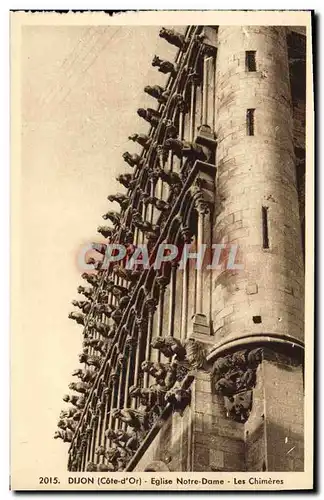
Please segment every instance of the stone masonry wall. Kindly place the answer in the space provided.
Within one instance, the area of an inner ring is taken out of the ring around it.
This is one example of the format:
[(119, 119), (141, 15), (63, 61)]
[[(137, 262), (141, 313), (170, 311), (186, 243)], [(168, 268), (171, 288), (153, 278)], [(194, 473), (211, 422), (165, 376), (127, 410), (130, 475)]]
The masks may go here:
[[(273, 334), (286, 335), (303, 340), (303, 266), (292, 126), (291, 100), (285, 27), (236, 26), (232, 27), (220, 26), (218, 34), (219, 43), (216, 65), (216, 132), (218, 144), (217, 151), (217, 204), (213, 239), (214, 243), (236, 243), (240, 247), (236, 261), (243, 264), (244, 270), (225, 270), (215, 271), (213, 279), (212, 315), (216, 344), (245, 335)], [(262, 223), (262, 207), (267, 208), (268, 220), (269, 248), (263, 248)], [(247, 50), (256, 50), (256, 72), (247, 72), (245, 68), (245, 54)], [(255, 109), (255, 134), (248, 137), (246, 129), (246, 109)], [(253, 317), (258, 317), (259, 322), (254, 322)]]

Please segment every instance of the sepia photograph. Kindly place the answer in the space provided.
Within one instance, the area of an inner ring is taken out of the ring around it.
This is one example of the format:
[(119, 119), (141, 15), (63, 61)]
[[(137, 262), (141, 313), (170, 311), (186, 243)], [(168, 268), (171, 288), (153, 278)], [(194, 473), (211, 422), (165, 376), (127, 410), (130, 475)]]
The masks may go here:
[(11, 475), (12, 490), (107, 489), (152, 490), (273, 490), (312, 489), (313, 476), (313, 437), (314, 247), (313, 243), (314, 217), (313, 95), (311, 11), (259, 11), (149, 12), (130, 13), (11, 13), (12, 226)]

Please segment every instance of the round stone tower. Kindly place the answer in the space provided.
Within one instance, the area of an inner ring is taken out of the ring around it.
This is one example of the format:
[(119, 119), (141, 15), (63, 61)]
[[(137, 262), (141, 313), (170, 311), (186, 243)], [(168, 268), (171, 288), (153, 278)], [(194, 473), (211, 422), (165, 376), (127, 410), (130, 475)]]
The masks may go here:
[(225, 269), (215, 272), (213, 282), (212, 315), (217, 351), (254, 342), (273, 341), (294, 346), (303, 343), (304, 330), (303, 319), (303, 286), (304, 276), (292, 130), (292, 116), (286, 36), (286, 28), (269, 26), (220, 26), (218, 33), (218, 47), (216, 67), (216, 93), (217, 177), (217, 204), (214, 226), (214, 243), (238, 244), (236, 263), (242, 265), (242, 269)]

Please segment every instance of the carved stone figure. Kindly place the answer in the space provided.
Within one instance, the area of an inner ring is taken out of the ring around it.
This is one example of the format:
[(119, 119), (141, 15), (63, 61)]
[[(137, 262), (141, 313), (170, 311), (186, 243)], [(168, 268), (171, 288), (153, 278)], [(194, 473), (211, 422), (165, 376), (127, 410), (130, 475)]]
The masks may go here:
[(161, 86), (157, 85), (153, 85), (155, 86), (147, 86), (144, 88), (144, 92), (156, 99), (157, 99), (160, 104), (164, 104), (166, 102), (167, 98), (167, 97), (164, 90)]
[(152, 62), (152, 66), (154, 67), (158, 67), (158, 71), (164, 74), (168, 74), (169, 73), (173, 75), (175, 75), (176, 71), (175, 65), (172, 63), (168, 61), (161, 59), (157, 56), (155, 55)]
[(121, 207), (122, 210), (124, 210), (128, 207), (129, 203), (129, 197), (124, 194), (118, 193), (117, 193), (113, 195), (110, 195), (107, 197), (109, 201), (114, 202), (118, 202)]
[[(106, 238), (111, 237), (114, 231), (114, 229), (108, 226), (101, 226), (101, 225), (97, 227), (97, 232), (101, 234)], [(104, 218), (104, 217), (106, 214), (102, 217)]]
[(215, 392), (225, 397), (225, 404), (229, 416), (239, 421), (245, 421), (250, 413), (252, 402), (252, 390), (256, 382), (256, 372), (258, 365), (262, 360), (262, 349), (254, 349), (252, 350), (245, 350), (237, 351), (226, 356), (217, 359), (214, 364), (215, 386)]
[(107, 340), (94, 339), (90, 339), (83, 342), (83, 345), (91, 347), (95, 350), (99, 352), (103, 355), (106, 355), (108, 350), (109, 345), (110, 345)]
[(113, 268), (113, 272), (119, 277), (131, 282), (132, 285), (136, 283), (142, 271), (138, 270), (134, 269), (135, 270), (130, 269), (126, 269), (116, 264)]
[(93, 265), (95, 270), (100, 270), (102, 266), (103, 262), (104, 261), (97, 260), (93, 257), (91, 255), (86, 261), (87, 264), (91, 264)]
[(159, 33), (159, 36), (164, 39), (171, 44), (179, 48), (183, 48), (185, 44), (185, 36), (182, 34), (172, 29), (167, 29), (163, 27), (162, 27)]
[(128, 139), (141, 145), (145, 150), (149, 149), (150, 146), (152, 142), (152, 138), (145, 134), (132, 134), (132, 135), (128, 137)]
[(159, 173), (161, 180), (167, 183), (168, 183), (171, 188), (175, 186), (182, 186), (182, 181), (180, 177), (177, 173), (170, 170), (161, 170)]
[(101, 217), (105, 220), (109, 220), (113, 223), (114, 227), (119, 227), (120, 225), (121, 218), (120, 214), (114, 211), (109, 211)]
[(182, 157), (193, 159), (191, 160), (197, 159), (206, 160), (206, 157), (201, 146), (184, 141), (174, 138), (170, 138), (165, 141), (165, 146), (171, 150), (179, 159), (184, 158)]
[(112, 313), (111, 318), (117, 325), (120, 323), (122, 316), (122, 311), (118, 309), (117, 309)]
[(64, 430), (60, 429), (61, 430), (56, 431), (54, 435), (54, 439), (62, 439), (64, 443), (65, 442), (72, 442), (73, 436), (73, 432), (69, 429)]
[(166, 393), (165, 398), (166, 402), (170, 403), (175, 411), (177, 411), (182, 412), (185, 408), (190, 402), (191, 396), (190, 390), (188, 389), (183, 389), (180, 387), (176, 386), (172, 388)]
[(76, 407), (70, 407), (66, 410), (62, 410), (60, 414), (60, 419), (71, 418), (74, 418), (74, 419), (74, 420), (78, 420), (78, 417), (76, 418), (73, 417), (76, 417), (74, 416), (80, 413)]
[(60, 429), (66, 430), (69, 429), (74, 433), (77, 425), (77, 423), (74, 419), (68, 418), (60, 418), (57, 425)]
[(86, 369), (87, 370), (77, 369), (72, 373), (72, 376), (76, 376), (80, 378), (83, 382), (89, 383), (93, 382), (96, 377), (96, 373), (93, 371)]
[(129, 394), (131, 398), (138, 398), (139, 404), (140, 402), (140, 407), (148, 411), (156, 404), (158, 405), (162, 405), (164, 401), (164, 397), (166, 393), (165, 387), (163, 389), (159, 386), (155, 385), (148, 388), (143, 388), (135, 386), (131, 386), (129, 390)]
[(75, 320), (78, 324), (85, 325), (85, 318), (84, 314), (75, 312), (71, 312), (70, 314), (69, 312), (68, 318)]
[[(90, 312), (91, 308), (91, 303), (88, 301), (81, 301), (73, 300), (72, 303), (75, 307), (79, 307), (82, 311), (84, 314), (88, 314)], [(74, 319), (73, 317), (72, 319)]]
[(137, 449), (139, 445), (139, 438), (138, 434), (134, 431), (127, 431), (119, 429), (117, 430), (109, 429), (105, 432), (105, 436), (113, 442), (120, 447), (124, 447), (129, 450), (133, 451)]
[(126, 296), (128, 293), (129, 292), (127, 288), (123, 286), (115, 284), (113, 280), (109, 280), (106, 285), (107, 290), (109, 291), (115, 296), (119, 298)]
[(84, 382), (71, 382), (68, 387), (69, 387), (69, 389), (82, 393), (84, 393), (84, 394), (88, 392), (91, 386), (88, 384)]
[(142, 197), (141, 196), (144, 205), (152, 204), (154, 206), (159, 210), (163, 212), (168, 212), (171, 210), (171, 206), (166, 202), (165, 201), (158, 198), (143, 194)]
[(82, 294), (89, 299), (92, 299), (93, 297), (93, 295), (94, 289), (89, 287), (78, 286), (77, 290), (79, 294)]
[(166, 388), (166, 390), (170, 389), (174, 384), (177, 380), (177, 363), (168, 363), (166, 364), (157, 362), (147, 361), (143, 361), (141, 365), (142, 371), (148, 373), (156, 379), (156, 383), (160, 386)]
[(85, 404), (85, 398), (83, 395), (79, 396), (73, 395), (64, 395), (63, 397), (63, 401), (70, 403), (77, 407), (79, 409), (83, 409), (83, 408)]
[(139, 229), (144, 232), (150, 232), (155, 234), (159, 234), (160, 232), (160, 227), (156, 225), (153, 225), (149, 222), (142, 219), (141, 215), (138, 211), (134, 211), (132, 221), (135, 226)]
[(160, 117), (160, 113), (155, 110), (151, 108), (143, 109), (145, 108), (140, 108), (136, 111), (138, 115), (149, 123), (154, 127), (156, 127), (159, 123)]
[(180, 361), (184, 360), (186, 355), (186, 351), (181, 342), (177, 339), (173, 337), (169, 336), (167, 337), (156, 337), (151, 343), (152, 348), (158, 350), (165, 356), (169, 358), (174, 358)]
[(188, 339), (185, 343), (184, 347), (186, 351), (186, 357), (192, 369), (199, 369), (204, 367), (206, 360), (206, 353), (204, 348), (202, 344), (194, 339)]
[(128, 173), (126, 174), (122, 174), (117, 177), (116, 176), (116, 180), (122, 184), (126, 189), (131, 189), (135, 186), (136, 182), (136, 181), (133, 174)]
[(124, 152), (122, 156), (126, 163), (128, 163), (131, 167), (140, 166), (143, 164), (143, 160), (140, 155), (136, 154), (136, 153), (132, 155), (128, 152)]
[(97, 368), (99, 368), (101, 364), (101, 359), (97, 356), (91, 356), (87, 354), (83, 353), (79, 356), (79, 362), (87, 364), (89, 366), (93, 366)]
[(108, 336), (109, 328), (109, 326), (99, 321), (95, 321), (94, 319), (89, 319), (88, 322), (88, 326), (89, 328), (93, 328), (99, 333), (103, 336), (106, 337)]
[(129, 408), (124, 408), (122, 409), (113, 409), (112, 414), (113, 418), (118, 418), (129, 426), (139, 431), (144, 430), (148, 430), (148, 416), (146, 412), (141, 411)]
[(97, 286), (98, 284), (98, 276), (94, 274), (90, 274), (85, 272), (81, 274), (81, 277), (87, 281), (87, 282), (93, 286)]
[[(108, 318), (110, 318), (112, 313), (115, 309), (116, 307), (112, 305), (102, 304), (95, 304), (94, 309), (98, 314), (103, 314)], [(104, 297), (107, 298), (109, 297)]]
[(130, 296), (129, 295), (122, 297), (119, 301), (119, 308), (120, 310), (124, 310), (127, 306), (130, 300)]

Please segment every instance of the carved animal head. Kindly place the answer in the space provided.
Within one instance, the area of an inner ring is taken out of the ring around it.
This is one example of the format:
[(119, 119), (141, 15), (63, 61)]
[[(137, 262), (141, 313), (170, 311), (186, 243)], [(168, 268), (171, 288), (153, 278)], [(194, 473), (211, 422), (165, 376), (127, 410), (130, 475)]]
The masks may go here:
[(64, 400), (62, 401), (69, 402), (70, 400), (70, 396), (66, 394), (67, 395), (64, 395), (62, 399)]
[(141, 367), (143, 372), (149, 372), (152, 366), (153, 365), (151, 361), (146, 360), (142, 362)]
[(146, 110), (143, 108), (139, 108), (137, 111), (137, 113), (141, 118), (145, 118), (146, 116)]
[(152, 62), (152, 66), (155, 67), (155, 66), (159, 66), (161, 62), (161, 59), (156, 55), (155, 55)]
[(112, 429), (107, 429), (105, 433), (105, 435), (108, 439), (112, 439), (111, 440), (116, 438), (116, 432)]
[(57, 424), (58, 427), (64, 430), (65, 428), (66, 430), (67, 424), (67, 423), (65, 419), (60, 419)]
[(156, 337), (151, 343), (151, 347), (157, 349), (159, 349), (165, 346), (165, 339), (161, 337)]

